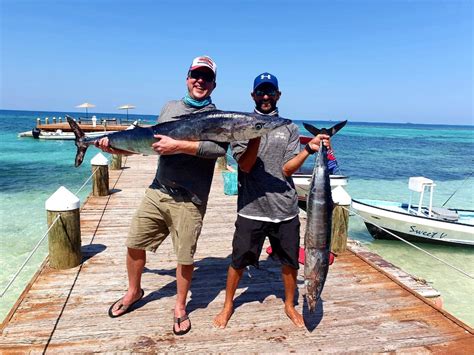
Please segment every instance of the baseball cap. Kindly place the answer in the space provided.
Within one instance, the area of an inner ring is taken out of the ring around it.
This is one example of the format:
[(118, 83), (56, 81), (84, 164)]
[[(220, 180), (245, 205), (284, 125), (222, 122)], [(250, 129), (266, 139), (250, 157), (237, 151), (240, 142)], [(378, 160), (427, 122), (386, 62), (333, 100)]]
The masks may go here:
[(270, 83), (271, 84), (278, 90), (278, 82), (277, 78), (273, 75), (267, 72), (266, 72), (259, 75), (254, 79), (254, 83), (253, 88), (254, 90), (259, 86), (262, 84), (266, 83)]
[(217, 66), (215, 62), (208, 56), (200, 56), (195, 58), (194, 58), (190, 67), (189, 70), (190, 71), (203, 67), (206, 67), (212, 70), (215, 76), (216, 74)]

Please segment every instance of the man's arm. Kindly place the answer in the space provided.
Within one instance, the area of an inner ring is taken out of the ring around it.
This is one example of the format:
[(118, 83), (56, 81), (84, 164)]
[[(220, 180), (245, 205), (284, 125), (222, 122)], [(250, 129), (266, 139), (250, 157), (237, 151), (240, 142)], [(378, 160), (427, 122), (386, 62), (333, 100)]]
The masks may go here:
[(159, 140), (151, 145), (154, 151), (161, 155), (181, 154), (196, 155), (198, 151), (199, 145), (199, 141), (192, 141), (176, 140), (170, 137), (162, 135), (155, 135), (154, 137)]
[[(306, 149), (301, 150), (296, 156), (287, 162), (283, 167), (283, 172), (284, 176), (288, 177), (290, 176), (301, 167), (310, 154)], [(311, 149), (315, 151), (319, 150), (321, 139), (326, 147), (330, 148), (330, 139), (329, 135), (319, 134), (312, 139), (308, 144)]]
[(110, 147), (108, 138), (106, 137), (105, 137), (101, 139), (97, 141), (96, 141), (94, 145), (98, 148), (107, 153), (114, 154), (128, 155), (127, 156), (137, 153), (135, 153)]
[(258, 138), (250, 139), (248, 143), (247, 148), (242, 154), (238, 160), (238, 164), (240, 169), (245, 173), (249, 173), (253, 167), (256, 161), (258, 151), (261, 138), (257, 137)]

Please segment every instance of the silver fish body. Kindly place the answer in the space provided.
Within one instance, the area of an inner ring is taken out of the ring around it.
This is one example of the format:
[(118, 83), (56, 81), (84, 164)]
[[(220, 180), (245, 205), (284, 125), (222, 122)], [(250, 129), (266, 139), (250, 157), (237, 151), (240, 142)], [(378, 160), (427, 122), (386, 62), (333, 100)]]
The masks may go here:
[(158, 140), (153, 135), (164, 135), (179, 140), (229, 142), (252, 139), (263, 135), (277, 127), (291, 123), (288, 119), (278, 117), (231, 111), (212, 110), (199, 113), (177, 116), (174, 121), (165, 122), (149, 127), (136, 127), (132, 129), (111, 133), (98, 137), (86, 137), (78, 125), (71, 117), (66, 117), (76, 137), (77, 154), (75, 163), (76, 167), (82, 163), (87, 147), (104, 137), (108, 137), (110, 147), (134, 153), (151, 154), (157, 154), (150, 146)]
[(327, 149), (323, 144), (319, 151), (314, 168), (311, 181), (309, 193), (307, 199), (307, 221), (305, 237), (305, 255), (304, 274), (306, 290), (306, 297), (310, 310), (314, 311), (315, 308), (324, 286), (329, 266), (329, 258), (331, 237), (332, 215), (333, 206), (329, 174), (327, 166)]
[[(304, 280), (306, 291), (306, 298), (310, 312), (314, 311), (319, 300), (328, 274), (331, 241), (333, 204), (328, 166), (327, 149), (322, 143), (320, 147), (311, 178), (309, 193), (307, 197), (307, 220), (305, 238), (304, 237), (305, 249)], [(304, 123), (305, 128), (315, 135), (322, 133), (332, 135), (334, 134), (345, 125), (347, 121), (344, 121), (329, 129), (322, 129), (320, 130), (313, 126)]]

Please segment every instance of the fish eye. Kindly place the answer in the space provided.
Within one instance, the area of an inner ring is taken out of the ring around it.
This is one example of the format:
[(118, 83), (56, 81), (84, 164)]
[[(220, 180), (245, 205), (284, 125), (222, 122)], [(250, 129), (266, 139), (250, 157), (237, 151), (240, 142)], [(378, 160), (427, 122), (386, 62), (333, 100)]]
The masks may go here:
[(260, 123), (256, 123), (255, 126), (256, 129), (258, 130), (262, 129), (263, 125)]

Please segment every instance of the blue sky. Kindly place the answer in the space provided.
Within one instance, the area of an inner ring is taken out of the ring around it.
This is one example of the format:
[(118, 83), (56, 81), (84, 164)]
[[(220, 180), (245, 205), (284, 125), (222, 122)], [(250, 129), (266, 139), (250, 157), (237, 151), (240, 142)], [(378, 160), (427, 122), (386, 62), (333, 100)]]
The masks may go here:
[(86, 101), (96, 104), (95, 112), (119, 113), (116, 107), (128, 103), (136, 105), (135, 114), (158, 114), (165, 101), (182, 97), (185, 93), (185, 77), (192, 58), (201, 54), (211, 55), (218, 65), (217, 87), (212, 96), (219, 109), (250, 111), (254, 108), (250, 96), (253, 77), (267, 70), (278, 77), (282, 94), (279, 106), (282, 115), (292, 119), (337, 120), (348, 119), (352, 121), (473, 124), (473, 2), (469, 0), (411, 0), (257, 1), (200, 1), (34, 0), (1, 0), (1, 88), (0, 109), (59, 111), (78, 111), (75, 106)]

